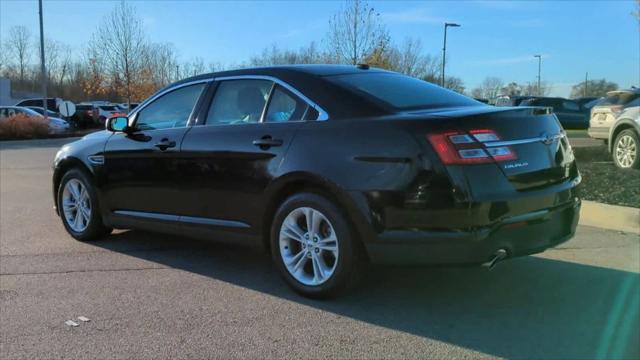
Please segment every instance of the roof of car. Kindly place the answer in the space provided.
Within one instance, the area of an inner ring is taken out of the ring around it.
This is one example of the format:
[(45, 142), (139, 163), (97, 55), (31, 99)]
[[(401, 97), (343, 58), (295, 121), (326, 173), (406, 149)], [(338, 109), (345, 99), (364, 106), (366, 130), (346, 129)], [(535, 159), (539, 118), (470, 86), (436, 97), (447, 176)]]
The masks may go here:
[(302, 74), (320, 76), (327, 76), (363, 72), (363, 71), (372, 72), (388, 72), (385, 70), (371, 67), (371, 68), (358, 65), (344, 65), (322, 64), (301, 64), (297, 65), (283, 65), (262, 67), (246, 68), (204, 74), (184, 79), (174, 84), (178, 84), (216, 77), (240, 76), (245, 75), (265, 75), (278, 76), (284, 74)]
[(611, 91), (607, 92), (607, 96), (618, 95), (622, 94), (631, 93), (640, 94), (640, 88), (633, 88), (629, 89), (624, 89)]
[[(281, 66), (275, 66), (240, 69), (204, 74), (184, 79), (170, 85), (158, 91), (161, 92), (183, 84), (215, 78), (252, 75), (253, 76), (267, 76), (274, 77), (290, 85), (312, 100), (332, 116), (343, 117), (377, 115), (384, 113), (383, 109), (378, 105), (330, 82), (326, 81), (323, 77), (335, 75), (361, 73), (392, 73), (386, 70), (355, 65), (285, 65)], [(335, 98), (341, 98), (342, 102), (336, 102)]]

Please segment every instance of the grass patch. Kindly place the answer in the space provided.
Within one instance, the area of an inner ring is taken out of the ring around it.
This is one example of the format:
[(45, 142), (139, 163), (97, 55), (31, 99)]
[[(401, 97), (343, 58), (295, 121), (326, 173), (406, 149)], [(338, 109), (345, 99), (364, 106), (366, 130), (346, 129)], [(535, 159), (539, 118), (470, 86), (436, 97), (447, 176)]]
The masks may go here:
[(616, 167), (605, 145), (601, 146), (591, 147), (573, 148), (580, 172), (582, 176), (581, 195), (582, 199), (595, 201), (603, 203), (640, 208), (640, 171), (636, 170), (623, 170)]

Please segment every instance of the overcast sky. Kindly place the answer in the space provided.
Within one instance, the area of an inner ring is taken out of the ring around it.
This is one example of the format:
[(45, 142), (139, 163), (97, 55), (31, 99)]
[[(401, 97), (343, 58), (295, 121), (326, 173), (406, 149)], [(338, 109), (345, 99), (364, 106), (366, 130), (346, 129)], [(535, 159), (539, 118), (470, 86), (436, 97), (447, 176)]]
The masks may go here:
[[(572, 85), (584, 80), (586, 71), (592, 79), (606, 78), (626, 88), (640, 83), (640, 29), (637, 19), (631, 16), (635, 6), (634, 1), (449, 1), (437, 2), (399, 1), (372, 1), (371, 5), (379, 12), (393, 40), (400, 43), (406, 36), (421, 39), (425, 52), (436, 55), (441, 53), (444, 21), (459, 22), (463, 27), (449, 30), (447, 48), (447, 74), (461, 77), (468, 89), (478, 86), (486, 76), (497, 76), (505, 81), (534, 82), (537, 74), (537, 61), (532, 55), (543, 54), (542, 79), (553, 85), (552, 95), (568, 96)], [(257, 54), (266, 46), (274, 44), (281, 48), (298, 48), (314, 41), (321, 43), (327, 32), (329, 18), (343, 6), (343, 1), (260, 1), (256, 2), (190, 1), (130, 1), (138, 10), (151, 41), (173, 43), (183, 61), (199, 57), (208, 63), (238, 64)], [(75, 53), (80, 54), (100, 21), (118, 1), (44, 1), (45, 36), (71, 45)], [(15, 25), (24, 25), (31, 29), (35, 40), (38, 33), (37, 0), (0, 0), (0, 40), (5, 38), (8, 28)]]

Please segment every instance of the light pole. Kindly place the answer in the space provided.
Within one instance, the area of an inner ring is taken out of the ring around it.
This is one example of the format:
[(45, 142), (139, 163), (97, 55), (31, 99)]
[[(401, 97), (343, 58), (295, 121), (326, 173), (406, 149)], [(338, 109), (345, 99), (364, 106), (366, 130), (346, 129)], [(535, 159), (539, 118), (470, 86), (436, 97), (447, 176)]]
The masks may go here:
[(445, 23), (444, 26), (444, 31), (443, 52), (442, 64), (441, 79), (441, 86), (444, 87), (445, 85), (445, 73), (446, 51), (447, 29), (449, 27), (460, 27), (461, 25), (454, 23)]
[(43, 104), (43, 115), (46, 122), (48, 118), (47, 84), (47, 76), (46, 72), (45, 59), (43, 31), (43, 19), (42, 0), (39, 0), (39, 9), (40, 43), (41, 67), (42, 84)]
[(534, 55), (534, 58), (538, 58), (538, 67), (537, 86), (537, 92), (538, 96), (541, 96), (541, 55)]

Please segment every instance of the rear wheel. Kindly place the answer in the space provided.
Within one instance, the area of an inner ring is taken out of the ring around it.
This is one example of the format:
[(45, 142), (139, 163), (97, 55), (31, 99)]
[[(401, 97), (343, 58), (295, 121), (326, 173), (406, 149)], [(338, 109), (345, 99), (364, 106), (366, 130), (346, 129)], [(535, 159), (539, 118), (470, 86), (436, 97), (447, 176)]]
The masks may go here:
[(353, 286), (361, 274), (364, 262), (360, 245), (357, 241), (343, 212), (330, 201), (322, 196), (312, 193), (300, 193), (288, 198), (277, 211), (272, 225), (271, 238), (271, 247), (273, 259), (281, 274), (289, 286), (304, 296), (319, 298), (331, 297), (337, 295)]
[(110, 233), (113, 230), (103, 225), (101, 214), (99, 213), (98, 199), (93, 184), (87, 175), (82, 171), (78, 169), (71, 169), (62, 177), (58, 191), (58, 208), (65, 228), (69, 234), (77, 240), (86, 241), (90, 241)]
[(613, 145), (613, 159), (617, 167), (624, 169), (634, 168), (636, 169), (640, 168), (640, 144), (638, 140), (638, 135), (631, 129), (625, 129), (617, 135)]

